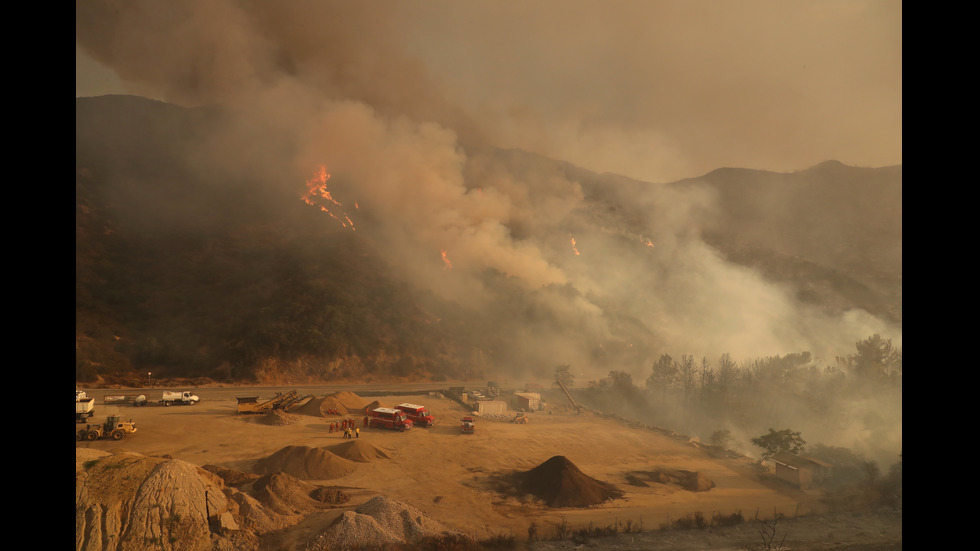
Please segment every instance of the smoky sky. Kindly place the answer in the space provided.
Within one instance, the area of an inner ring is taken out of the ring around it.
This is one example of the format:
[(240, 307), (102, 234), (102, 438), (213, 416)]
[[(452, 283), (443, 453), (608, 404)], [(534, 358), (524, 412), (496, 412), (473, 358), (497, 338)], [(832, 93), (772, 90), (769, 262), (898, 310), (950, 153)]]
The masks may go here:
[[(515, 348), (526, 347), (530, 364), (577, 366), (595, 342), (618, 342), (627, 348), (648, 332), (671, 346), (671, 354), (758, 356), (807, 350), (819, 355), (852, 352), (854, 342), (877, 332), (900, 340), (900, 332), (861, 310), (836, 317), (797, 303), (788, 289), (771, 284), (747, 268), (732, 265), (700, 239), (698, 222), (716, 201), (710, 189), (654, 187), (632, 201), (650, 214), (645, 226), (628, 229), (582, 212), (584, 193), (578, 181), (553, 169), (506, 169), (472, 145), (522, 149), (587, 168), (660, 184), (702, 175), (724, 166), (795, 172), (828, 160), (869, 167), (902, 164), (901, 2), (856, 0), (715, 2), (542, 0), (352, 2), (348, 1), (100, 1), (76, 2), (76, 96), (129, 93), (185, 106), (219, 105), (250, 114), (250, 122), (228, 127), (213, 140), (208, 156), (280, 186), (295, 186), (298, 201), (322, 165), (330, 175), (331, 212), (372, 237), (406, 277), (442, 297), (485, 312), (499, 307), (500, 280), (541, 313), (514, 335)], [(278, 147), (254, 146), (281, 139)], [(488, 282), (488, 270), (502, 279)]]

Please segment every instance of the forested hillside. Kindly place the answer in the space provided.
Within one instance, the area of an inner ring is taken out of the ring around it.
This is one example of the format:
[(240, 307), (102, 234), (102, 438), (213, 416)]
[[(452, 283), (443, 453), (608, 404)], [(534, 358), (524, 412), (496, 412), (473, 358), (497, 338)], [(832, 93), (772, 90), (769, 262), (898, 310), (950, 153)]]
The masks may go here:
[[(602, 374), (615, 369), (644, 374), (661, 354), (682, 348), (695, 355), (729, 352), (746, 356), (752, 349), (728, 349), (729, 344), (747, 341), (718, 320), (756, 309), (800, 308), (806, 319), (794, 333), (807, 336), (841, 317), (861, 320), (852, 333), (833, 334), (834, 342), (854, 343), (883, 327), (901, 329), (901, 167), (857, 168), (830, 162), (790, 174), (723, 168), (697, 178), (659, 185), (578, 169), (574, 165), (521, 152), (471, 148), (465, 151), (465, 198), (521, 197), (523, 208), (494, 230), (519, 254), (540, 256), (541, 282), (529, 286), (530, 273), (501, 268), (503, 261), (470, 269), (449, 250), (425, 276), (398, 255), (397, 239), (412, 240), (411, 225), (389, 234), (378, 230), (392, 215), (366, 213), (356, 232), (301, 199), (306, 188), (292, 174), (253, 170), (256, 158), (286, 158), (291, 154), (270, 138), (227, 143), (220, 139), (241, 115), (178, 107), (129, 95), (76, 99), (76, 381), (116, 380), (151, 371), (162, 377), (206, 377), (226, 381), (339, 380), (482, 377), (486, 373), (512, 372), (548, 377), (556, 365), (572, 363)], [(757, 356), (805, 351), (758, 348)], [(754, 290), (744, 301), (731, 302), (744, 286)], [(430, 217), (444, 216), (447, 208), (432, 203)], [(765, 321), (758, 327), (763, 333), (782, 323)], [(809, 346), (796, 336), (787, 346)], [(694, 266), (694, 257), (718, 272)], [(466, 284), (448, 279), (466, 273)], [(215, 151), (232, 152), (215, 162)]]

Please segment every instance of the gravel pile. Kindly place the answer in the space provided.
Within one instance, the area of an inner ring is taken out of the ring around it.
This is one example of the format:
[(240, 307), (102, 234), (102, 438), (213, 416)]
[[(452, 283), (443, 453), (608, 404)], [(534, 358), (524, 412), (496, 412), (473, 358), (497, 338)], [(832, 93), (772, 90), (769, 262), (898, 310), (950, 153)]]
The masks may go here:
[(262, 417), (261, 421), (263, 424), (277, 426), (282, 426), (295, 424), (299, 420), (298, 416), (276, 409), (269, 412), (269, 413)]
[(335, 551), (399, 543), (410, 543), (417, 542), (424, 538), (442, 535), (463, 535), (448, 528), (419, 510), (407, 504), (382, 496), (378, 496), (368, 501), (353, 511), (347, 511), (334, 523), (315, 538), (307, 547), (307, 551)]

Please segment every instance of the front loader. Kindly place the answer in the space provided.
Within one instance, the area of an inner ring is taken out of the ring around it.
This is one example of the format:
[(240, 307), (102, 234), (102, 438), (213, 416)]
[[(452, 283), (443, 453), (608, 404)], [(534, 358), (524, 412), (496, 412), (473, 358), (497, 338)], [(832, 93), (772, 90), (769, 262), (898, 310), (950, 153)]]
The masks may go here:
[(131, 434), (137, 431), (136, 424), (131, 420), (123, 423), (118, 415), (110, 415), (103, 424), (88, 424), (85, 428), (78, 431), (77, 435), (79, 440), (94, 441), (103, 438), (110, 438), (117, 441), (123, 439), (127, 434)]

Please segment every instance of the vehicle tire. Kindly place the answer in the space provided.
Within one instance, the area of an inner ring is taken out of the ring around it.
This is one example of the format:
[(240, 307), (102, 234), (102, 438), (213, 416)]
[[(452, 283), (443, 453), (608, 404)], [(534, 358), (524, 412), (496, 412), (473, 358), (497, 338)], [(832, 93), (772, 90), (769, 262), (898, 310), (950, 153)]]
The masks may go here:
[(85, 436), (86, 441), (94, 441), (98, 439), (98, 432), (93, 430), (92, 431), (88, 431)]
[(118, 441), (123, 439), (125, 435), (124, 431), (120, 429), (116, 429), (110, 435), (113, 440)]
[(165, 407), (169, 407), (171, 404), (171, 402), (169, 401), (165, 401), (164, 404)]

